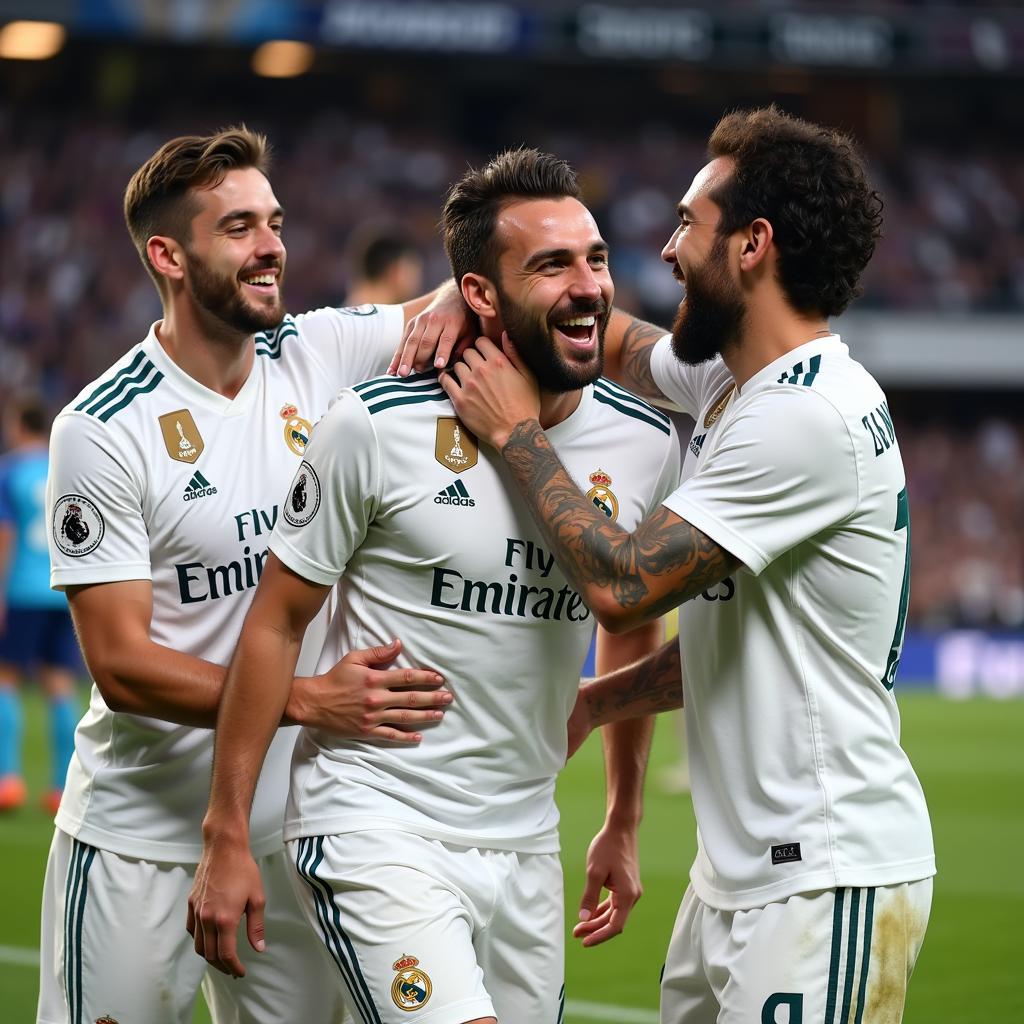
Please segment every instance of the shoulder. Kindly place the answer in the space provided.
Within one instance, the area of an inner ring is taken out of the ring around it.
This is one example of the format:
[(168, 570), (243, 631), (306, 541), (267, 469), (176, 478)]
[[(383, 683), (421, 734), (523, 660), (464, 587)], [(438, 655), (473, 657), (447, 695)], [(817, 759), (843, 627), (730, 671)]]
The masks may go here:
[(371, 378), (354, 386), (353, 391), (363, 403), (369, 415), (376, 417), (405, 407), (431, 404), (431, 410), (439, 403), (446, 409), (451, 409), (449, 399), (440, 384), (436, 369), (402, 378), (386, 375)]
[(666, 414), (622, 387), (603, 377), (595, 381), (593, 387), (593, 398), (613, 417), (621, 418), (623, 427), (640, 432), (655, 431), (667, 437), (671, 436), (672, 430), (671, 421)]
[(83, 389), (61, 413), (58, 419), (77, 414), (99, 424), (108, 424), (116, 418), (126, 419), (126, 410), (137, 412), (141, 404), (145, 404), (145, 398), (158, 390), (164, 379), (164, 374), (149, 357), (141, 344), (128, 352), (125, 356)]
[(300, 338), (300, 327), (304, 317), (312, 314), (303, 314), (299, 318), (287, 313), (279, 325), (266, 331), (258, 332), (255, 336), (255, 349), (257, 357), (261, 357), (274, 361), (280, 358), (288, 342)]

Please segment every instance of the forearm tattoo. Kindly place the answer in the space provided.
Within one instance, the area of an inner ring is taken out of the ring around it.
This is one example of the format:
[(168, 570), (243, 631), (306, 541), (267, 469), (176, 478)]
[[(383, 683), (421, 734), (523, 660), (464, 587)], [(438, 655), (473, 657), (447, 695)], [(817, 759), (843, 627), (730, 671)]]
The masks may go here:
[(662, 398), (662, 392), (654, 380), (651, 370), (651, 354), (655, 343), (666, 333), (664, 329), (638, 319), (634, 318), (623, 334), (620, 353), (620, 360), (622, 383), (635, 393), (646, 398)]
[(651, 590), (647, 581), (652, 577), (675, 577), (669, 589), (645, 609), (647, 619), (672, 609), (722, 580), (737, 568), (740, 562), (700, 531), (675, 517), (662, 505), (632, 534), (609, 520), (592, 502), (588, 501), (565, 470), (536, 420), (522, 422), (514, 429), (502, 451), (537, 522), (554, 550), (557, 562), (581, 593), (596, 585), (609, 588), (621, 608), (633, 608), (645, 602)]
[(596, 722), (614, 721), (624, 718), (636, 718), (679, 708), (683, 703), (681, 660), (678, 640), (673, 638), (649, 656), (634, 664), (619, 670), (607, 677), (607, 681), (599, 679), (588, 688), (587, 701), (591, 719)]

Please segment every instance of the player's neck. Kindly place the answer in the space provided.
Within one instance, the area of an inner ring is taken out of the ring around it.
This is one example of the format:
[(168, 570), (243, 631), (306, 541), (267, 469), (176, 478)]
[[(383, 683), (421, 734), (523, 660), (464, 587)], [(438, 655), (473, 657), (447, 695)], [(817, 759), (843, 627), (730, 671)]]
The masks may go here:
[(198, 315), (193, 306), (174, 303), (165, 308), (165, 319), (157, 325), (156, 336), (166, 354), (188, 375), (212, 391), (232, 399), (238, 394), (251, 372), (255, 355), (254, 341), (251, 335), (245, 335)]
[(539, 421), (542, 428), (547, 429), (561, 423), (577, 409), (583, 392), (579, 390), (561, 393), (553, 393), (541, 390), (540, 395), (540, 408)]
[(722, 353), (723, 359), (733, 376), (739, 389), (762, 369), (790, 351), (831, 333), (827, 319), (817, 314), (803, 314), (794, 310), (779, 296), (773, 295), (751, 298), (738, 343)]

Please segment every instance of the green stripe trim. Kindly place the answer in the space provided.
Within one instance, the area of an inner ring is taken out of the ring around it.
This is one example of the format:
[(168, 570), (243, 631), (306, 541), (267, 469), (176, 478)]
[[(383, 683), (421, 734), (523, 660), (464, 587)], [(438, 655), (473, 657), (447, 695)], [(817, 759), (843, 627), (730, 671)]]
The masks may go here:
[(146, 379), (149, 374), (155, 370), (154, 365), (147, 358), (132, 375), (122, 377), (114, 388), (110, 388), (95, 401), (87, 405), (82, 411), (89, 415), (97, 415), (104, 406), (115, 400), (127, 390)]
[(444, 396), (444, 392), (435, 380), (410, 386), (405, 385), (381, 384), (374, 390), (370, 391), (359, 392), (359, 396), (364, 402), (368, 403), (379, 397), (386, 395), (417, 394), (415, 393), (433, 392)]
[(393, 407), (409, 404), (416, 404), (424, 402), (440, 402), (447, 401), (447, 395), (442, 392), (438, 394), (414, 395), (409, 395), (392, 399), (388, 401), (383, 401), (373, 406), (366, 406), (370, 415), (374, 415), (377, 413)]
[(853, 984), (856, 965), (856, 955), (858, 935), (860, 899), (860, 889), (854, 887), (851, 891), (851, 899), (846, 957), (846, 970), (844, 982), (844, 990), (842, 1007), (840, 1017), (841, 1024), (848, 1024), (853, 991)]
[(832, 934), (832, 945), (824, 1024), (834, 1024), (842, 933), (843, 910), (845, 899), (845, 889), (837, 889), (835, 893)]
[(627, 416), (646, 423), (654, 427), (666, 435), (670, 435), (670, 428), (667, 422), (663, 423), (638, 409), (628, 407), (599, 392), (595, 388), (594, 395), (595, 401), (608, 405)]
[(76, 840), (72, 840), (72, 855), (67, 874), (65, 894), (64, 919), (64, 975), (65, 993), (71, 1019), (76, 1019), (76, 1002), (73, 982), (74, 976), (74, 951), (72, 943), (72, 932), (73, 910), (78, 889), (78, 876), (80, 872), (82, 847)]
[(92, 394), (75, 407), (75, 411), (84, 411), (100, 394), (113, 388), (125, 377), (133, 374), (146, 357), (144, 351), (140, 350), (130, 364), (121, 370), (113, 377), (99, 385)]
[(875, 887), (866, 890), (864, 935), (863, 944), (864, 945), (857, 1001), (857, 1008), (855, 1024), (862, 1024), (866, 992), (866, 987), (870, 965), (870, 952), (871, 948)]
[(431, 381), (440, 386), (437, 380), (437, 370), (429, 370), (402, 378), (389, 375), (379, 375), (361, 382), (354, 385), (352, 389), (361, 395), (365, 392), (378, 387), (389, 386), (398, 388), (420, 384), (426, 381)]
[(595, 391), (600, 390), (606, 392), (611, 397), (635, 406), (639, 409), (662, 420), (667, 424), (671, 422), (669, 417), (660, 410), (622, 387), (604, 378), (599, 378), (594, 384)]
[(821, 354), (811, 357), (809, 362), (810, 370), (801, 382), (803, 386), (812, 386), (814, 380), (820, 369), (821, 361)]
[(136, 397), (153, 391), (165, 377), (162, 372), (158, 371), (145, 386), (129, 389), (121, 401), (98, 416), (102, 422), (107, 422), (117, 413), (132, 403)]

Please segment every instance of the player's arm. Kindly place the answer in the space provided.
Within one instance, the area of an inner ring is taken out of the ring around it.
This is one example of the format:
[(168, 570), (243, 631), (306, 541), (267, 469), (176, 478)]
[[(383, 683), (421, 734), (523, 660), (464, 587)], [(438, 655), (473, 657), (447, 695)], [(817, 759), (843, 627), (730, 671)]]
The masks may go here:
[[(602, 728), (606, 782), (606, 815), (603, 827), (591, 843), (587, 853), (586, 884), (580, 905), (580, 921), (572, 932), (586, 946), (597, 945), (621, 933), (631, 910), (642, 894), (638, 853), (638, 832), (643, 810), (643, 789), (654, 723), (652, 715), (613, 723)], [(657, 647), (662, 637), (662, 624), (659, 620), (616, 637), (599, 628), (597, 634), (596, 669), (602, 675), (635, 663)], [(600, 900), (602, 890), (608, 890), (607, 898)]]
[[(160, 644), (151, 640), (152, 584), (147, 580), (131, 580), (67, 587), (69, 605), (86, 664), (108, 707), (113, 711), (149, 717), (190, 726), (213, 728), (226, 674), (224, 667)], [(342, 662), (322, 675), (294, 678), (280, 724), (299, 724), (321, 728), (343, 736), (374, 736), (406, 743), (418, 743), (418, 734), (395, 729), (434, 720), (451, 698), (436, 682), (426, 682), (415, 690), (391, 689), (405, 685), (405, 672), (373, 673), (371, 679)], [(434, 676), (416, 676), (418, 682)]]
[(442, 385), (466, 426), (499, 451), (554, 552), (556, 560), (595, 615), (600, 625), (617, 634), (654, 619), (721, 581), (740, 567), (740, 561), (715, 541), (664, 506), (659, 506), (631, 533), (607, 518), (578, 488), (561, 463), (538, 420), (539, 400), (536, 384), (507, 341), (505, 354), (485, 338), (478, 341), (476, 350), (465, 351), (463, 361), (442, 377)]
[(226, 675), (215, 734), (212, 780), (209, 804), (203, 823), (204, 850), (188, 902), (186, 930), (193, 936), (196, 952), (224, 973), (240, 978), (246, 973), (236, 949), (236, 934), (241, 915), (246, 914), (248, 941), (260, 953), (265, 947), (263, 928), (264, 897), (259, 872), (249, 848), (249, 816), (255, 789), (265, 755), (285, 707), (303, 636), (308, 625), (328, 594), (329, 587), (308, 582), (288, 570), (270, 554)]
[(608, 322), (604, 342), (604, 375), (614, 380), (634, 393), (649, 400), (661, 400), (666, 396), (654, 379), (651, 368), (651, 357), (656, 342), (670, 332), (666, 329), (639, 319), (620, 309), (614, 308)]
[(0, 519), (0, 633), (4, 630), (6, 623), (6, 597), (7, 585), (14, 544), (14, 530), (12, 525), (9, 521)]

